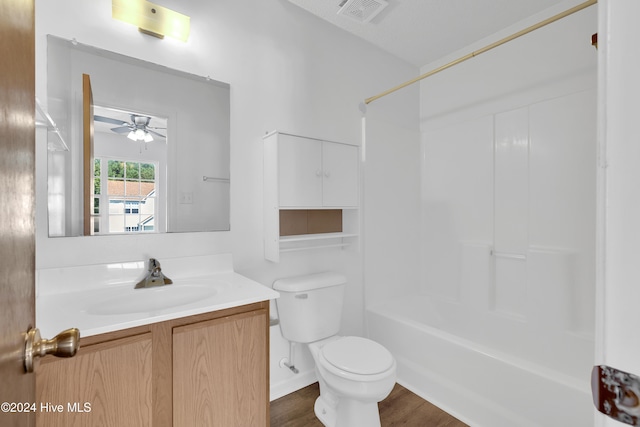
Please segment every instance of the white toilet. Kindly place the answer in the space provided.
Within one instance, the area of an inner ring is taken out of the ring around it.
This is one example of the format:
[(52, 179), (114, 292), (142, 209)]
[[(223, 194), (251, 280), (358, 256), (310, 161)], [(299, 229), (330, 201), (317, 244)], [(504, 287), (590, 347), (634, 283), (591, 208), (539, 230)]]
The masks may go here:
[(276, 280), (273, 287), (280, 292), (280, 298), (276, 301), (283, 337), (292, 342), (306, 343), (315, 361), (316, 371), (320, 385), (320, 394), (314, 406), (316, 416), (326, 427), (380, 427), (380, 421), (377, 403), (388, 396), (396, 382), (396, 362), (390, 352), (380, 344), (365, 338), (349, 336), (341, 337), (337, 335), (340, 328), (344, 289), (347, 279), (339, 273), (327, 272)]

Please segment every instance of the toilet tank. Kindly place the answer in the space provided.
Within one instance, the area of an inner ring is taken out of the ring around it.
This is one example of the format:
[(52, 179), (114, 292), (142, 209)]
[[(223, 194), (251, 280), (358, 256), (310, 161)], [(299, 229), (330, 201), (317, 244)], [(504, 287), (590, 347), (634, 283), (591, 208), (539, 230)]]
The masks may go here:
[(344, 289), (346, 282), (345, 276), (334, 272), (327, 272), (281, 279), (274, 281), (273, 289), (279, 291), (280, 296), (276, 301), (281, 331), (286, 340), (301, 343), (308, 343), (320, 340), (337, 334), (340, 328), (343, 302)]

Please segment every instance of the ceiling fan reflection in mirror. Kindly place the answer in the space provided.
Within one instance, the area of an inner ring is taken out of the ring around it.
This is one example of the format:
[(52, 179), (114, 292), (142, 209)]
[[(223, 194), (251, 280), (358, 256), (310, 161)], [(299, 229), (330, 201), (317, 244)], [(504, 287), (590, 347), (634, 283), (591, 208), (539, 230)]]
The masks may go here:
[(150, 142), (154, 140), (153, 135), (163, 138), (167, 137), (155, 131), (154, 129), (166, 129), (166, 127), (154, 127), (150, 126), (151, 117), (149, 116), (134, 114), (130, 114), (130, 121), (99, 115), (94, 115), (94, 120), (100, 122), (116, 125), (118, 126), (110, 128), (111, 131), (120, 134), (128, 134), (125, 136), (134, 141), (139, 141)]

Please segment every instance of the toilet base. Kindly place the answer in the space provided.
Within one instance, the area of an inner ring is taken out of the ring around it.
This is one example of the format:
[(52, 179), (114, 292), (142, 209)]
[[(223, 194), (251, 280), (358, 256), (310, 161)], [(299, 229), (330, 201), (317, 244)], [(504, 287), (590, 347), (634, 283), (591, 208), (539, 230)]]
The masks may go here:
[(316, 416), (322, 423), (326, 427), (335, 427), (336, 423), (336, 412), (335, 407), (327, 402), (321, 394), (316, 400), (314, 406), (314, 412)]
[(356, 400), (345, 399), (341, 398), (336, 405), (332, 405), (321, 395), (316, 400), (314, 406), (314, 411), (316, 416), (322, 423), (326, 427), (381, 427), (378, 406), (377, 402), (364, 403)]

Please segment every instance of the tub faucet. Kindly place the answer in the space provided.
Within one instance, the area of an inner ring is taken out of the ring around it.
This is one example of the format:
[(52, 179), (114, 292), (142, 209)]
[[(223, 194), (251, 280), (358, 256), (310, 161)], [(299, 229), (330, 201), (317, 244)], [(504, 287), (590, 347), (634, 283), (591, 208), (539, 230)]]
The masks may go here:
[(149, 261), (148, 273), (144, 278), (135, 285), (135, 289), (153, 287), (166, 285), (174, 283), (167, 277), (162, 273), (160, 263), (155, 258), (150, 258)]

